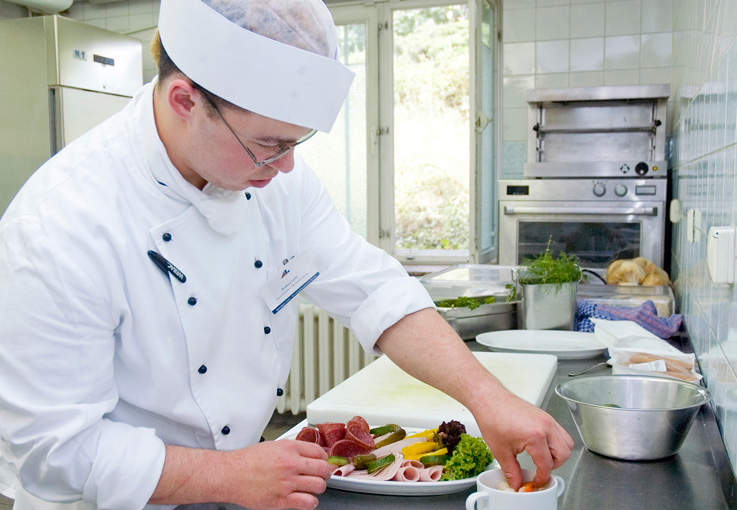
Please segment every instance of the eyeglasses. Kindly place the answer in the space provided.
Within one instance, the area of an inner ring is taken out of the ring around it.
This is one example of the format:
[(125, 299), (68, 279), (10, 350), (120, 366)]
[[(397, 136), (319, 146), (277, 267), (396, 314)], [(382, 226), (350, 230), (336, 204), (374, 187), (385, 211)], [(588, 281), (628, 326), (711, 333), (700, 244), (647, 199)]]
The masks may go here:
[(277, 146), (277, 153), (266, 159), (259, 161), (250, 149), (243, 143), (229, 124), (222, 115), (215, 101), (211, 96), (211, 94), (200, 86), (195, 84), (195, 88), (201, 93), (214, 109), (220, 119), (247, 153), (253, 162), (255, 167), (260, 167), (271, 163), (281, 158), (293, 150), (296, 146), (301, 144), (313, 137), (317, 132), (316, 128), (312, 130), (292, 144), (288, 146), (281, 145)]

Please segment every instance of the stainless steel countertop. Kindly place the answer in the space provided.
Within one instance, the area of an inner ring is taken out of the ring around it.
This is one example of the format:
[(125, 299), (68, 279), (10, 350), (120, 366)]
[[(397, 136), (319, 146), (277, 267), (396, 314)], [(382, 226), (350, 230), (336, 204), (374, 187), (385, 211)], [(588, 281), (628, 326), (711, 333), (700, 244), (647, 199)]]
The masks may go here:
[[(599, 510), (683, 508), (705, 510), (734, 508), (737, 504), (737, 485), (710, 405), (702, 407), (679, 453), (667, 459), (648, 462), (628, 462), (609, 459), (590, 452), (583, 445), (565, 402), (554, 394), (556, 384), (569, 379), (567, 375), (606, 360), (601, 358), (578, 360), (560, 360), (555, 378), (541, 406), (567, 430), (575, 442), (571, 458), (554, 472), (566, 481), (566, 490), (559, 500), (558, 508), (562, 510), (594, 509)], [(469, 489), (455, 494), (425, 497), (372, 495), (329, 489), (318, 498), (320, 510), (342, 509), (388, 509), (446, 510), (463, 508), (467, 496), (476, 489)], [(519, 459), (524, 467), (533, 467), (530, 459), (524, 453)], [(486, 350), (483, 346), (472, 341), (467, 343), (472, 350)], [(684, 345), (675, 344), (686, 353), (690, 348), (685, 340), (676, 339)], [(590, 374), (610, 372), (609, 367), (600, 367)]]

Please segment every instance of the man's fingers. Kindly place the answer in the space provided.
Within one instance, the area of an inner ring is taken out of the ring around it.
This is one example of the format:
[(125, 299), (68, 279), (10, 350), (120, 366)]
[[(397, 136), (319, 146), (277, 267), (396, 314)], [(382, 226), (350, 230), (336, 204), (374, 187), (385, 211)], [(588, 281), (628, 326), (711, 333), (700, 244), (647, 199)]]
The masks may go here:
[(507, 481), (516, 492), (522, 484), (522, 475), (521, 468), (517, 460), (515, 455), (510, 455), (505, 452), (502, 455), (494, 456), (499, 463)]

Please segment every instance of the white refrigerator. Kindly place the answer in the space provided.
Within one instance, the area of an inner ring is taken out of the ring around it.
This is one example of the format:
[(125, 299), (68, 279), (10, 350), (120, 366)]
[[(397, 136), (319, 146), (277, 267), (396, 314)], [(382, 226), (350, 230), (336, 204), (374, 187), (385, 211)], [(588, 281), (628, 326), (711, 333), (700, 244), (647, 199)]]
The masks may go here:
[(123, 108), (142, 83), (142, 43), (136, 39), (56, 15), (0, 20), (0, 215), (4, 211), (21, 186), (38, 167), (71, 141)]

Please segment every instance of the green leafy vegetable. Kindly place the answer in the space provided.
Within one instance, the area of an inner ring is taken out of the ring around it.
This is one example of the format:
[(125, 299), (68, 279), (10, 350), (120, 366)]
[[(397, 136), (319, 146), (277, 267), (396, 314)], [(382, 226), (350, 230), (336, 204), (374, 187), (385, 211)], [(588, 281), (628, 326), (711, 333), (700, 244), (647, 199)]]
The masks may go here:
[(493, 296), (484, 297), (483, 303), (480, 299), (482, 298), (475, 298), (462, 296), (457, 298), (444, 300), (436, 302), (436, 306), (444, 308), (462, 308), (466, 307), (472, 310), (484, 304), (492, 304), (496, 302), (496, 298)]
[(485, 470), (488, 465), (493, 461), (493, 455), (484, 441), (480, 438), (473, 437), (468, 434), (462, 434), (460, 441), (456, 447), (451, 458), (445, 465), (443, 474), (440, 480), (447, 481), (464, 479), (476, 476)]

